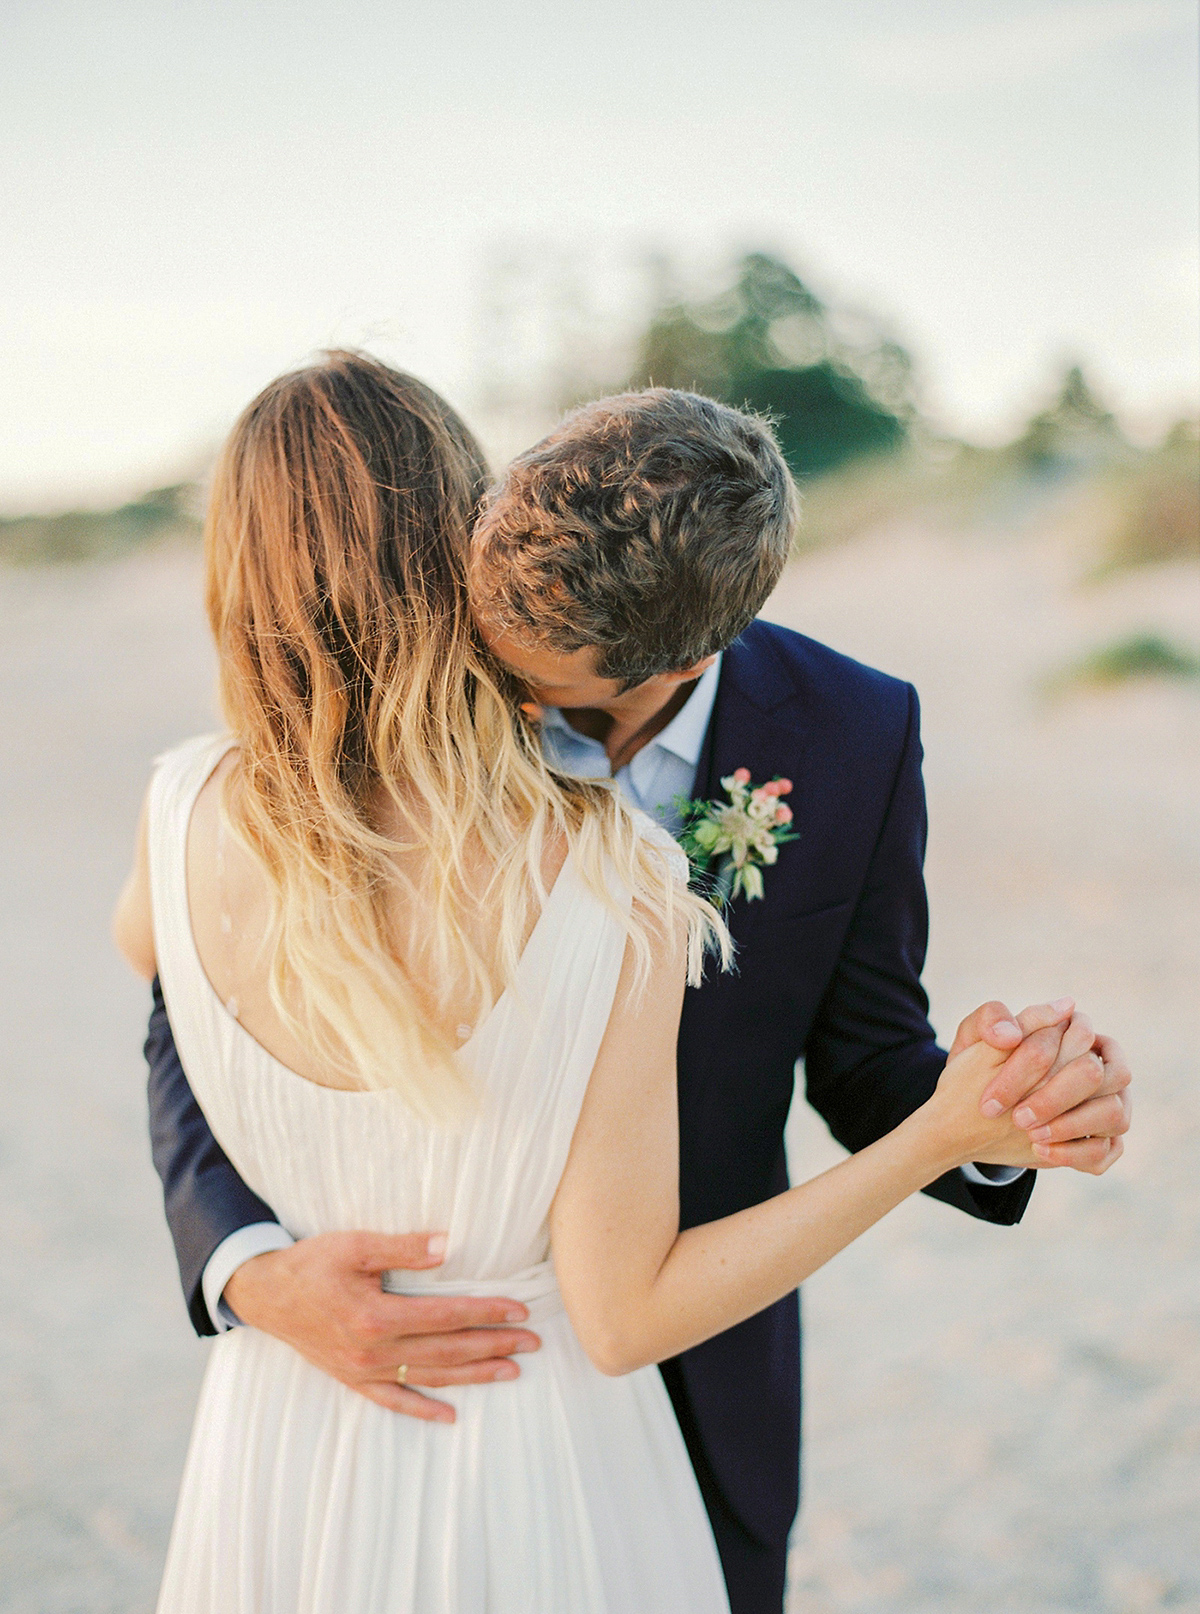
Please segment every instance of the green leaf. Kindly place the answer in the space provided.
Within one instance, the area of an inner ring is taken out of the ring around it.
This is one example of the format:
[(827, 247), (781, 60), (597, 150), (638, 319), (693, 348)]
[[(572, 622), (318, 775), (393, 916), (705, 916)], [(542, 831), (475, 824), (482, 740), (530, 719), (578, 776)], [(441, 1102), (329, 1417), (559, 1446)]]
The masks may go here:
[(757, 864), (747, 863), (739, 872), (740, 883), (748, 901), (761, 900), (764, 894), (764, 883), (761, 869)]

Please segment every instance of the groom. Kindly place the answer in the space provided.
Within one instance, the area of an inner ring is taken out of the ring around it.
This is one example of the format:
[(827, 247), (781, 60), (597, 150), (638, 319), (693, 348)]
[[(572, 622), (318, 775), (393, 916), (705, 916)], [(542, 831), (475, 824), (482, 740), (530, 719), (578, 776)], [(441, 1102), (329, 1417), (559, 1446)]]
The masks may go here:
[[(860, 1149), (893, 1128), (931, 1094), (947, 1055), (937, 1047), (920, 981), (928, 927), (922, 872), (925, 820), (915, 691), (792, 632), (754, 620), (784, 567), (795, 523), (794, 490), (774, 442), (758, 421), (695, 395), (656, 390), (590, 404), (511, 467), (480, 522), (472, 551), (471, 596), (482, 636), (540, 706), (545, 753), (561, 771), (613, 778), (630, 799), (671, 826), (676, 796), (720, 797), (722, 779), (744, 766), (756, 782), (787, 776), (797, 835), (767, 870), (764, 900), (734, 903), (729, 915), (739, 968), (688, 992), (679, 1036), (680, 1192), (684, 1227), (733, 1213), (786, 1186), (783, 1134), (798, 1059), (805, 1059), (806, 1095), (847, 1149)], [(347, 1385), (400, 1412), (438, 1418), (445, 1410), (415, 1389), (516, 1376), (512, 1356), (537, 1347), (520, 1306), (504, 1300), (404, 1298), (381, 1290), (383, 1271), (428, 1264), (440, 1252), (428, 1235), (334, 1234), (294, 1242), (231, 1167), (200, 1113), (179, 1063), (157, 983), (149, 1039), (151, 1132), (190, 1313), (200, 1334), (243, 1322), (279, 1336)], [(792, 1297), (662, 1367), (714, 1528), (735, 1614), (780, 1614), (788, 1533), (799, 1500), (800, 1314)], [(999, 1003), (983, 1007), (961, 1026), (956, 1047), (981, 1038), (1014, 1052), (984, 1097), (1031, 1129), (1045, 1162), (1100, 1173), (1120, 1154), (1130, 1073), (1110, 1038), (1047, 1080), (1068, 1002), (1019, 1028)], [(1019, 1220), (1032, 1190), (1032, 1174), (966, 1167), (926, 1191), (974, 1216), (1004, 1224)]]

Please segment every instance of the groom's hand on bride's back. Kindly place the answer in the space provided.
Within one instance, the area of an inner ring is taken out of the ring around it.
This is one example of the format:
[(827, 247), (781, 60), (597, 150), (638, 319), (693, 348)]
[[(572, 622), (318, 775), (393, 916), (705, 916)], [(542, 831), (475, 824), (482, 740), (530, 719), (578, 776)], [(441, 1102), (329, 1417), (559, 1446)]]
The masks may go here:
[[(286, 1249), (261, 1254), (240, 1265), (226, 1285), (223, 1298), (240, 1321), (283, 1340), (320, 1369), (381, 1406), (425, 1420), (453, 1422), (454, 1408), (420, 1392), (426, 1389), (515, 1378), (520, 1371), (510, 1356), (539, 1349), (539, 1336), (520, 1326), (529, 1314), (522, 1304), (502, 1297), (404, 1296), (383, 1291), (382, 1274), (390, 1270), (426, 1271), (441, 1264), (445, 1237), (426, 1233), (395, 1236), (361, 1232), (339, 1232), (302, 1239)], [(406, 1368), (405, 1385), (398, 1383), (398, 1368)]]
[(981, 1006), (959, 1026), (950, 1056), (981, 1040), (1010, 1055), (981, 1095), (980, 1108), (986, 1116), (1013, 1110), (1013, 1120), (1027, 1132), (1040, 1165), (1065, 1166), (1094, 1175), (1102, 1174), (1121, 1156), (1131, 1117), (1131, 1073), (1122, 1050), (1111, 1037), (1093, 1033), (1086, 1017), (1074, 1012), (1074, 1001), (1068, 998), (1033, 1007), (1015, 1016), (999, 1001)]

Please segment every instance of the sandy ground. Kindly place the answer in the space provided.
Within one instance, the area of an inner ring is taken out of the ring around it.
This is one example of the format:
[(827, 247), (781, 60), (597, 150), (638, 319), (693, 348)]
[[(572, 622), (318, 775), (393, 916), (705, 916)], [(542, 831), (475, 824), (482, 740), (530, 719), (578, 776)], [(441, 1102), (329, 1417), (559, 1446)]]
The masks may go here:
[[(1200, 1102), (1195, 1084), (1200, 697), (1161, 684), (1038, 704), (1036, 678), (1082, 649), (1148, 624), (1200, 639), (1200, 585), (1194, 574), (1157, 572), (1081, 591), (1074, 542), (1030, 530), (948, 538), (900, 528), (797, 564), (767, 613), (916, 683), (923, 694), (930, 798), (933, 935), (928, 981), (942, 1030), (987, 996), (1019, 1002), (1071, 990), (1127, 1046), (1139, 1079), (1138, 1127), (1120, 1167), (1104, 1179), (1048, 1175), (1019, 1230), (989, 1229), (928, 1201), (909, 1203), (806, 1286), (806, 1500), (793, 1551), (793, 1614), (1057, 1614), (1062, 1611), (1200, 1610)], [(0, 934), (0, 1174), (3, 1431), (0, 1435), (0, 1610), (5, 1614), (143, 1614), (152, 1607), (204, 1351), (186, 1325), (145, 1138), (140, 1036), (147, 1000), (110, 951), (106, 931), (150, 759), (163, 745), (212, 725), (210, 671), (193, 556), (165, 551), (102, 569), (0, 574), (0, 788), (4, 906)], [(791, 1136), (797, 1169), (808, 1174), (838, 1155), (813, 1114), (797, 1103)]]

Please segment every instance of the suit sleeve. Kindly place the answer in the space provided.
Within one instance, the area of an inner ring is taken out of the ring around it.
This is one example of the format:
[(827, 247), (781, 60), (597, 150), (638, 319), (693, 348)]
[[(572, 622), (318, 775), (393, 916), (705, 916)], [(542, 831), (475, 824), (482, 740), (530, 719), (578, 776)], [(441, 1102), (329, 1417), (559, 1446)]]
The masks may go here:
[(198, 1335), (215, 1333), (202, 1290), (203, 1273), (211, 1255), (228, 1236), (246, 1225), (279, 1220), (270, 1209), (243, 1181), (216, 1140), (191, 1089), (177, 1052), (158, 977), (153, 981), (153, 1006), (144, 1050), (148, 1065), (149, 1121), (153, 1162), (163, 1184), (166, 1217), (175, 1247), (189, 1317)]
[[(923, 873), (927, 828), (917, 694), (909, 687), (906, 733), (889, 803), (833, 977), (817, 1013), (805, 1053), (807, 1097), (845, 1148), (857, 1151), (890, 1131), (931, 1096), (946, 1059), (928, 1019), (928, 1000), (921, 983), (928, 938), (928, 907)], [(925, 1192), (972, 1215), (1004, 1225), (1019, 1221), (1031, 1194), (1035, 1173), (1027, 1172), (1011, 1185), (990, 1187), (973, 1184), (955, 1170), (930, 1185)]]

